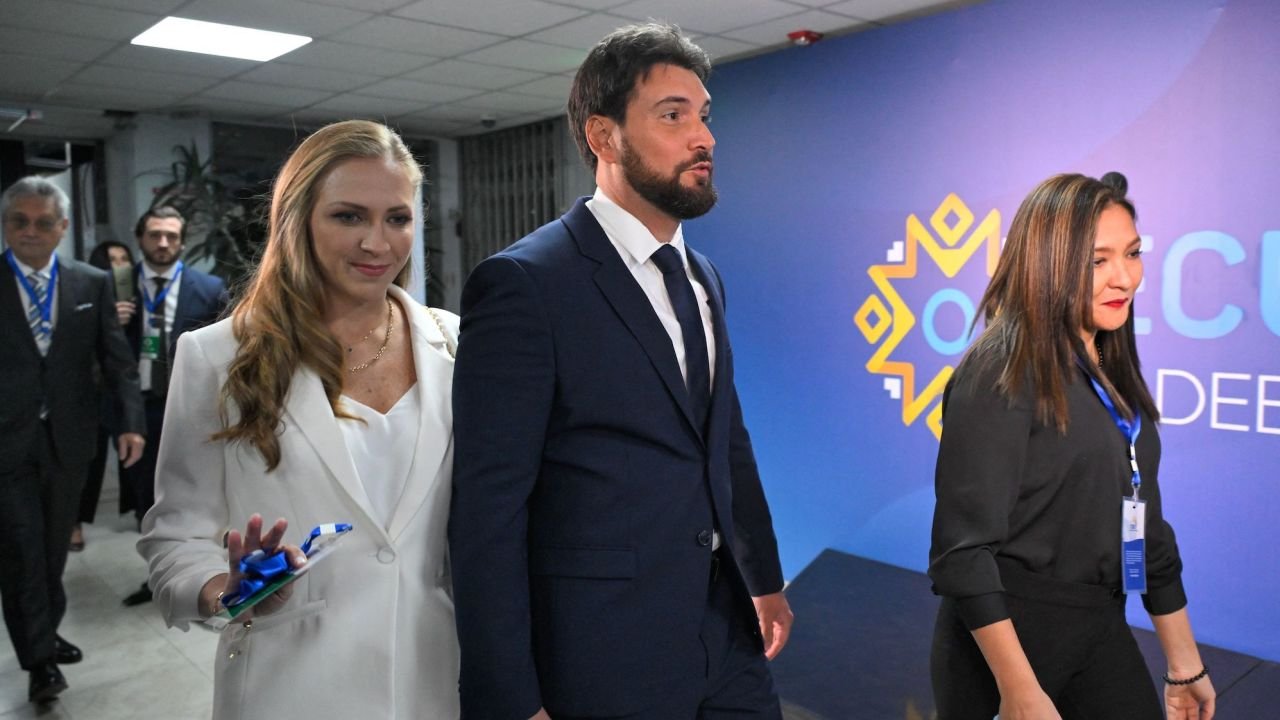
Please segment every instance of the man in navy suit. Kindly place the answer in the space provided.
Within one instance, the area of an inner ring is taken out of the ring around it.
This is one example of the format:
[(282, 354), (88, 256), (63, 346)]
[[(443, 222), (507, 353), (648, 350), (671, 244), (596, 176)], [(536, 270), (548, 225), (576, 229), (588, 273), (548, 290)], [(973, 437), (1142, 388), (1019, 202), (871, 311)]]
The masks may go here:
[(0, 261), (0, 384), (4, 397), (0, 407), (0, 593), (5, 623), (21, 667), (29, 672), (29, 700), (49, 702), (68, 686), (58, 666), (82, 660), (81, 651), (56, 633), (67, 606), (62, 576), (87, 468), (96, 451), (103, 385), (120, 401), (118, 452), (123, 464), (130, 465), (142, 455), (144, 424), (137, 369), (118, 321), (110, 276), (87, 264), (59, 258), (55, 252), (69, 225), (70, 209), (66, 194), (46, 178), (31, 176), (16, 181), (0, 198), (6, 248)]
[[(121, 475), (121, 512), (132, 510), (139, 522), (154, 503), (154, 479), (162, 430), (171, 359), (179, 336), (186, 331), (199, 328), (218, 319), (226, 305), (228, 296), (225, 284), (221, 279), (186, 266), (181, 260), (186, 224), (182, 215), (172, 207), (160, 206), (147, 210), (135, 225), (135, 236), (143, 257), (135, 276), (134, 314), (127, 321), (127, 335), (137, 358), (146, 414), (149, 441), (140, 461)], [(151, 590), (144, 581), (141, 588), (123, 599), (128, 607), (152, 600)]]
[(467, 720), (781, 718), (780, 708), (767, 662), (784, 646), (792, 624), (770, 516), (736, 392), (721, 280), (713, 264), (685, 244), (680, 221), (707, 213), (715, 202), (706, 54), (669, 26), (652, 24), (619, 29), (597, 44), (578, 71), (568, 104), (570, 121), (582, 156), (594, 171), (598, 189), (560, 218), (478, 265), (466, 284), (454, 386), (455, 471), (449, 534), (461, 659), (461, 716)]

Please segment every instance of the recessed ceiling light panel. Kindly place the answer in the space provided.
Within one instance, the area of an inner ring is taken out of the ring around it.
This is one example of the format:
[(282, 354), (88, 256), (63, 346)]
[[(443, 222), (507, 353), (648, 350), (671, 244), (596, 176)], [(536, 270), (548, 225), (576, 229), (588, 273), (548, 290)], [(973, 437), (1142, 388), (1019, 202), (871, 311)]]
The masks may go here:
[(273, 59), (311, 42), (312, 38), (303, 36), (175, 17), (170, 16), (162, 20), (133, 39), (131, 44), (258, 61), (267, 61)]

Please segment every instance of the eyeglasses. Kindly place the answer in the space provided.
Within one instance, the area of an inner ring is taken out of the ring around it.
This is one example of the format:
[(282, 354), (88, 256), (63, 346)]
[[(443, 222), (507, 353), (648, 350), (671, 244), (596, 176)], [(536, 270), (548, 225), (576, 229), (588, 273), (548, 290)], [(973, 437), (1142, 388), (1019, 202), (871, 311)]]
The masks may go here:
[[(10, 215), (3, 220), (7, 226), (16, 230), (24, 230), (33, 224), (31, 220), (24, 215)], [(37, 231), (44, 233), (51, 232), (58, 228), (61, 220), (48, 217), (42, 217), (35, 220), (34, 225)]]

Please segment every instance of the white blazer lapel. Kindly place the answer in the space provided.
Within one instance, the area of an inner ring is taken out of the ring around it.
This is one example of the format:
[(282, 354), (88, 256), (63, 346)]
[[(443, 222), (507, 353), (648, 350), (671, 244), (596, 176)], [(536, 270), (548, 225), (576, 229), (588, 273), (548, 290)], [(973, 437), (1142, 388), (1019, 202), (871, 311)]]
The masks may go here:
[(330, 406), (319, 377), (310, 369), (303, 367), (297, 371), (293, 380), (286, 403), (286, 413), (291, 421), (305, 437), (345, 494), (349, 496), (365, 515), (365, 521), (369, 527), (380, 527), (380, 523), (375, 522), (371, 504), (354, 466), (343, 435)]
[(420, 404), (419, 432), (414, 458), (404, 490), (394, 512), (387, 532), (394, 541), (417, 513), (427, 498), (435, 492), (441, 480), (441, 469), (452, 443), (452, 405), (451, 396), (453, 360), (446, 346), (446, 339), (430, 313), (396, 287), (396, 295), (409, 310), (407, 314), (412, 325), (413, 350)]

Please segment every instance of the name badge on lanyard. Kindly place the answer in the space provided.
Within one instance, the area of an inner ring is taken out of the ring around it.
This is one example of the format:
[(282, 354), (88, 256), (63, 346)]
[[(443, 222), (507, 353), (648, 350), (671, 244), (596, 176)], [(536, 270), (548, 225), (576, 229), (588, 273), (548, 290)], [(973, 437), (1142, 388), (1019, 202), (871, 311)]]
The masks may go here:
[(141, 265), (138, 266), (138, 284), (148, 321), (143, 324), (143, 332), (141, 340), (140, 356), (152, 360), (157, 360), (165, 356), (165, 351), (160, 344), (162, 326), (167, 320), (166, 313), (162, 312), (170, 289), (182, 274), (184, 267), (183, 261), (177, 261), (173, 276), (159, 293), (152, 297), (147, 287)]
[(1121, 415), (1104, 389), (1093, 377), (1089, 376), (1091, 385), (1128, 443), (1128, 450), (1133, 496), (1122, 498), (1121, 511), (1121, 538), (1122, 586), (1125, 593), (1145, 593), (1147, 589), (1145, 563), (1145, 525), (1146, 503), (1139, 498), (1141, 480), (1136, 457), (1136, 444), (1141, 428), (1141, 416), (1135, 413), (1134, 419), (1130, 421)]

